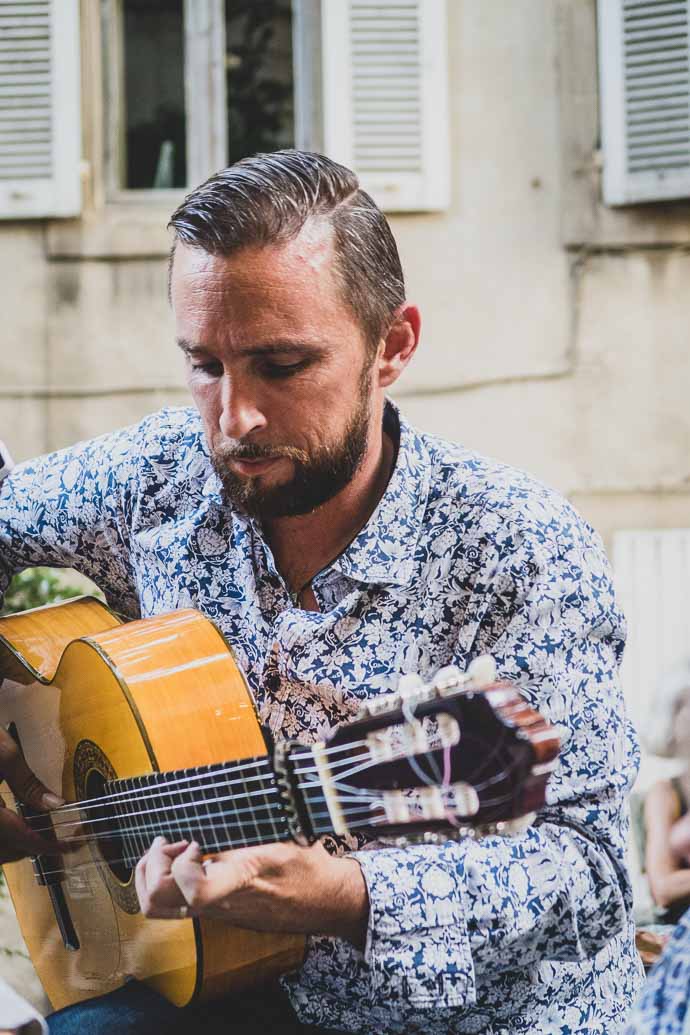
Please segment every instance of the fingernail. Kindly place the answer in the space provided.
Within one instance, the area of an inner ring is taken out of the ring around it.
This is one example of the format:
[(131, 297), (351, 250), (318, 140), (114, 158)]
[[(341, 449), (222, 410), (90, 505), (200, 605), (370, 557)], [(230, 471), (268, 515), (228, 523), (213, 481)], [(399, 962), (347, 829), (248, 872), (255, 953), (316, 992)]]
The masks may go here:
[(66, 803), (63, 799), (51, 792), (45, 792), (42, 796), (41, 801), (44, 808), (49, 809), (57, 808), (62, 806)]

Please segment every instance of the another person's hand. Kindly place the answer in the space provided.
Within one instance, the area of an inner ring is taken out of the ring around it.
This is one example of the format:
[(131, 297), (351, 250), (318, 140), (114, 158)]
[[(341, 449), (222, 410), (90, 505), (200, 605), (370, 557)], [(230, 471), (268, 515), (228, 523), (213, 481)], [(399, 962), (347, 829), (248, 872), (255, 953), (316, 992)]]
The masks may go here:
[[(0, 728), (0, 780), (5, 780), (17, 799), (35, 810), (46, 812), (63, 804), (62, 800), (46, 788), (29, 768), (14, 740), (6, 731)], [(47, 839), (35, 832), (15, 813), (0, 801), (0, 863), (13, 862), (25, 857), (44, 854), (56, 854), (70, 850), (70, 845), (64, 842)]]
[(344, 938), (360, 948), (364, 946), (369, 910), (368, 895), (362, 871), (356, 860), (330, 856), (319, 842), (309, 847), (283, 843), (251, 848), (240, 848), (205, 860), (198, 844), (183, 842), (170, 845), (160, 836), (137, 865), (135, 879), (141, 908), (146, 917), (179, 918), (185, 916), (205, 916), (219, 918), (248, 929), (290, 933), (323, 934)]

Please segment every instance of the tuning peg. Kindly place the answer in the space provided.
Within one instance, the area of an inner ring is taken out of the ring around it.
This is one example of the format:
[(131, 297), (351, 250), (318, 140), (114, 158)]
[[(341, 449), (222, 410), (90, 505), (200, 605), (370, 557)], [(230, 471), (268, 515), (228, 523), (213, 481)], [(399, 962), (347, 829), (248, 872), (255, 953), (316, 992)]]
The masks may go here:
[(410, 820), (410, 804), (400, 791), (384, 791), (382, 797), (387, 820), (390, 824), (404, 823)]
[(470, 784), (465, 782), (457, 782), (452, 785), (453, 800), (452, 807), (454, 812), (461, 816), (472, 816), (478, 814), (480, 807), (480, 802), (478, 794), (474, 787)]
[(417, 696), (420, 691), (424, 689), (424, 684), (420, 676), (416, 673), (407, 673), (400, 676), (397, 691), (401, 698), (405, 699), (410, 697)]
[(478, 657), (472, 661), (467, 671), (468, 680), (472, 682), (474, 688), (479, 689), (495, 682), (497, 677), (497, 670), (495, 660), (491, 655), (486, 654)]
[(456, 665), (449, 665), (439, 669), (434, 676), (432, 684), (434, 689), (442, 696), (457, 692), (467, 681), (467, 677)]

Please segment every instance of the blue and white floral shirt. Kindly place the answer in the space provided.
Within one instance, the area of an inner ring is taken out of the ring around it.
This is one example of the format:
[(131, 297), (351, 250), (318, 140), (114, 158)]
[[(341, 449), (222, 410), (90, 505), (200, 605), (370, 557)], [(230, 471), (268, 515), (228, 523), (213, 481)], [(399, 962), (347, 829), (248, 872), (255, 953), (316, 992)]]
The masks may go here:
[(660, 960), (652, 970), (637, 1004), (631, 1016), (629, 1025), (625, 1030), (625, 1035), (690, 1035), (690, 910), (687, 910), (677, 924)]
[(296, 609), (258, 525), (229, 509), (209, 461), (198, 413), (188, 409), (163, 410), (133, 427), (17, 467), (0, 488), (0, 594), (13, 572), (36, 563), (75, 567), (99, 584), (116, 610), (143, 617), (193, 605), (214, 620), (232, 642), (257, 700), (262, 718), (276, 736), (316, 740), (322, 730), (353, 715), (364, 698), (394, 690), (402, 673), (417, 672), (426, 678), (450, 662), (465, 667), (477, 654), (493, 653), (502, 677), (517, 682), (529, 701), (562, 730), (562, 753), (545, 808), (532, 828), (516, 839), (356, 851), (368, 885), (371, 909), (365, 952), (333, 938), (312, 938), (304, 967), (285, 982), (303, 1022), (356, 1033), (475, 1033), (485, 1035), (619, 1033), (641, 980), (633, 940), (630, 888), (624, 859), (627, 825), (624, 800), (636, 772), (637, 752), (616, 676), (626, 634), (599, 539), (563, 499), (522, 473), (410, 428), (389, 405), (387, 419), (400, 443), (394, 472), (376, 510), (348, 548), (313, 580), (320, 613)]

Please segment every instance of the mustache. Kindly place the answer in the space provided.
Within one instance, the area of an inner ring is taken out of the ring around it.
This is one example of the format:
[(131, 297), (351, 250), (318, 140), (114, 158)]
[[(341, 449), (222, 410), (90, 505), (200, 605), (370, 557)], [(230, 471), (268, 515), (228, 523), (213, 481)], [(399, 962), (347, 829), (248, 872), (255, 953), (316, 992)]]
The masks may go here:
[(306, 465), (309, 461), (309, 454), (297, 447), (287, 446), (231, 443), (226, 443), (215, 447), (213, 451), (213, 456), (216, 461), (224, 464), (232, 460), (251, 460), (272, 459), (284, 457)]

